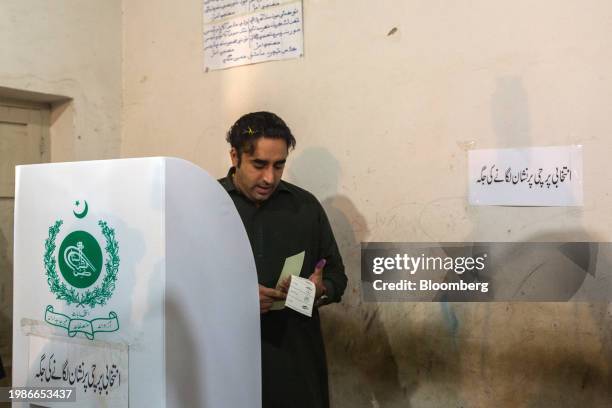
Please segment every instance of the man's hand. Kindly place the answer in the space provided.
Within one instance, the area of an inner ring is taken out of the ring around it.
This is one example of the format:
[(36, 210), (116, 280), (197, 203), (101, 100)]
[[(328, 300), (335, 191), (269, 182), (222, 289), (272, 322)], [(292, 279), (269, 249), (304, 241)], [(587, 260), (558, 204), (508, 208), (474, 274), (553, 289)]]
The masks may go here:
[(309, 280), (315, 284), (316, 290), (315, 299), (320, 298), (327, 291), (323, 283), (323, 270), (326, 263), (326, 259), (321, 259), (316, 265), (315, 270), (309, 278)]
[(260, 314), (268, 313), (272, 306), (273, 302), (286, 299), (286, 294), (279, 290), (265, 287), (260, 284), (259, 287), (260, 312)]
[(290, 285), (292, 276), (287, 276), (280, 282), (276, 289), (280, 290), (281, 291), (286, 294), (288, 292)]

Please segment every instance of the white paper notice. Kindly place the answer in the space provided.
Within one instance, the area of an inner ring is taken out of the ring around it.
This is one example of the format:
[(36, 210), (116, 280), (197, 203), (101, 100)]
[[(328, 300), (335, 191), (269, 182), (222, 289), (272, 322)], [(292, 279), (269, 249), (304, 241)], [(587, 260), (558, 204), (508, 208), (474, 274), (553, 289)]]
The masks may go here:
[(311, 317), (316, 293), (316, 288), (314, 283), (307, 279), (296, 276), (291, 277), (291, 283), (287, 295), (285, 306), (305, 315)]
[(44, 406), (53, 407), (83, 406), (92, 407), (128, 407), (128, 349), (126, 345), (96, 341), (29, 335), (29, 349), (28, 376), (27, 387), (76, 387), (76, 403), (62, 402), (46, 402)]
[(273, 60), (295, 58), (303, 56), (302, 1), (261, 0), (204, 0), (204, 30), (203, 34), (204, 58), (205, 69), (220, 69)]
[(583, 206), (583, 163), (582, 146), (576, 146), (542, 147), (515, 149), (486, 149), (469, 151), (468, 176), (469, 201), (471, 205), (543, 206)]

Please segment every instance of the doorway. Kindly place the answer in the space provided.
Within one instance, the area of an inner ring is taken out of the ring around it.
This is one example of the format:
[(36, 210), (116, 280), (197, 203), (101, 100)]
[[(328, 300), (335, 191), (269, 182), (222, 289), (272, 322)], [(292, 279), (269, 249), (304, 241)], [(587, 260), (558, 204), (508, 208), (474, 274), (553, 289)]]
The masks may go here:
[(49, 120), (50, 112), (49, 104), (7, 99), (0, 98), (0, 355), (7, 377), (0, 381), (0, 386), (7, 386), (11, 385), (12, 354), (13, 256), (13, 239), (15, 183), (15, 166), (22, 164), (44, 163), (50, 160)]

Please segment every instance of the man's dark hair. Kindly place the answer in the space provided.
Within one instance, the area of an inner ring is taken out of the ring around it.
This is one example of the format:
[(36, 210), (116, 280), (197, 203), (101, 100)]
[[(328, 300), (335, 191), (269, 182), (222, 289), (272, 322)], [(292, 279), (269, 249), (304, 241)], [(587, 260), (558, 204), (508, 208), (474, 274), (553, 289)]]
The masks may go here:
[(237, 120), (227, 133), (226, 140), (238, 152), (238, 166), (240, 166), (241, 157), (242, 153), (252, 154), (254, 150), (255, 141), (262, 137), (277, 139), (283, 139), (286, 143), (289, 150), (295, 148), (296, 141), (289, 128), (283, 120), (273, 113), (264, 111), (245, 114)]

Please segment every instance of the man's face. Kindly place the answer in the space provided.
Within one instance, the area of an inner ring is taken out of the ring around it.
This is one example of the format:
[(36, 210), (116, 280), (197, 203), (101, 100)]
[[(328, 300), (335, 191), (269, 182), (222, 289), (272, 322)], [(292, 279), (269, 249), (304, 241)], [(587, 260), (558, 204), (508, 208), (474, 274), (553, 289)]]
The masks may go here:
[(276, 139), (261, 137), (254, 143), (254, 150), (251, 154), (247, 153), (242, 153), (239, 167), (238, 152), (233, 147), (230, 153), (233, 165), (237, 168), (233, 180), (236, 187), (249, 199), (258, 204), (268, 199), (276, 189), (281, 179), (288, 154), (288, 148), (286, 142), (282, 139)]

